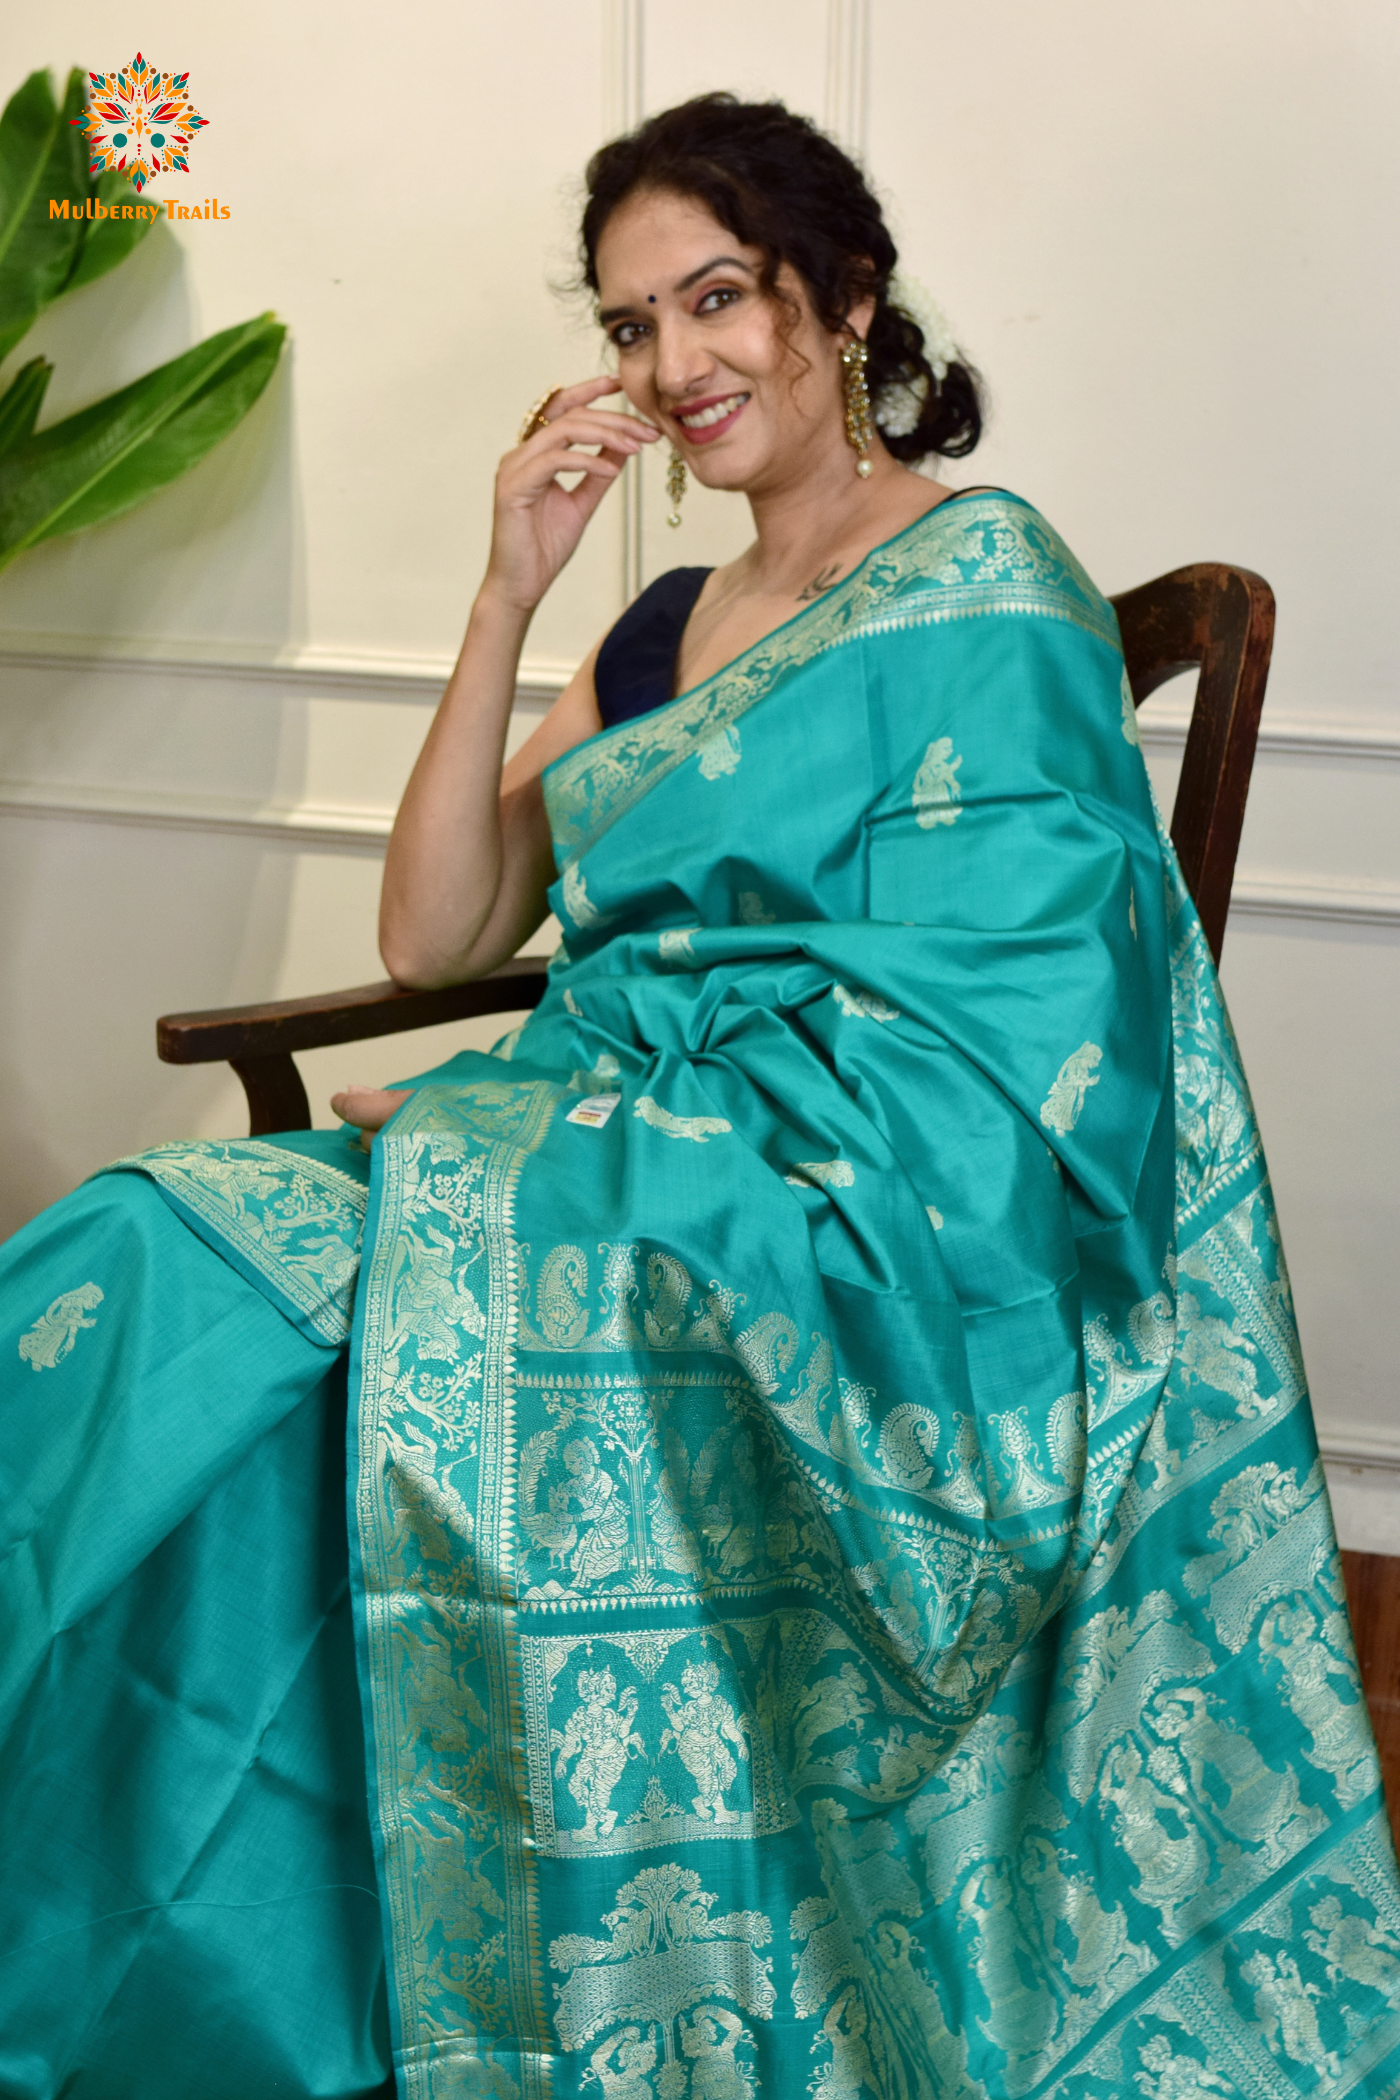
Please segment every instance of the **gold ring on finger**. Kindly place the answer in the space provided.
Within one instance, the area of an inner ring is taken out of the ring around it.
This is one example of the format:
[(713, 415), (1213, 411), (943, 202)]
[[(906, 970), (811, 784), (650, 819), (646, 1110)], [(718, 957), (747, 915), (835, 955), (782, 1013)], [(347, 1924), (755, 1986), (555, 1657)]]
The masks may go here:
[(546, 412), (555, 397), (563, 390), (559, 384), (547, 389), (530, 409), (520, 427), (517, 442), (523, 444), (545, 426), (548, 420)]

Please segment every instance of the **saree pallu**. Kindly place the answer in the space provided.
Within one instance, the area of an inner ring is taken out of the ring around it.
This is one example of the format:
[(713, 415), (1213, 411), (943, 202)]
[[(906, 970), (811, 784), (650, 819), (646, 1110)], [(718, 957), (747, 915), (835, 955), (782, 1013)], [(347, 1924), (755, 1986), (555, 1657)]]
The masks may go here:
[[(97, 1737), (85, 1736), (64, 1859), (29, 1865), (4, 1938), (34, 1980), (0, 1998), (7, 2094), (362, 2092), (382, 2057), (374, 1936), (382, 1918), (394, 2065), (404, 2100), (747, 2100), (1173, 2100), (1400, 2094), (1400, 1899), (1258, 1132), (1207, 947), (1151, 804), (1111, 609), (1034, 510), (991, 494), (932, 513), (704, 686), (569, 753), (545, 775), (565, 936), (543, 1004), (512, 1042), (424, 1074), (362, 1169), (338, 1136), (163, 1147), (80, 1191), (74, 1224), (28, 1241), (23, 1357), (48, 1407), (90, 1427), (25, 1489), (32, 1656), (7, 1707), (55, 1786), (70, 1764), (41, 1738), (98, 1672), (115, 1722), (202, 1655), (205, 1674), (144, 1732), (123, 1835)], [(132, 2026), (64, 2083), (21, 2067), (21, 2009), (74, 1991), (92, 2036), (144, 1963), (146, 1942), (95, 1934), (124, 1891), (198, 2018), (249, 2054), (241, 2087), (124, 2068)], [(119, 1320), (96, 1215), (139, 1188), (141, 1233), (165, 1237), (144, 1301), (200, 1290), (108, 1401)], [(350, 1589), (325, 1500), (348, 1341)], [(369, 1817), (356, 1822), (343, 1715), (352, 1620), (367, 1742)], [(130, 1600), (178, 1547), (182, 1602), (147, 1621)], [(174, 1436), (180, 1491), (164, 1495), (153, 1446)], [(86, 1576), (108, 1495), (125, 1514)], [(60, 1976), (50, 1952), (60, 1930), (84, 1957)], [(145, 1439), (149, 1481), (119, 1462)], [(163, 1783), (184, 1820), (150, 1811)]]

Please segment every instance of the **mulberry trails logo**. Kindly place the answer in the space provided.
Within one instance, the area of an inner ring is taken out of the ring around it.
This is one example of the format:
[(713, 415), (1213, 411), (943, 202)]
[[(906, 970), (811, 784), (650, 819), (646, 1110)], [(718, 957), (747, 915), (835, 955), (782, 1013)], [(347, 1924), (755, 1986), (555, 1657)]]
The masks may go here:
[[(159, 72), (138, 52), (133, 62), (116, 73), (89, 73), (89, 93), (84, 116), (71, 120), (83, 130), (90, 155), (89, 176), (124, 175), (139, 195), (157, 174), (188, 173), (188, 150), (195, 135), (208, 121), (197, 112), (188, 92), (188, 75)], [(84, 210), (72, 206), (72, 216), (157, 217), (160, 204), (107, 206), (90, 196)], [(229, 218), (230, 210), (215, 199), (200, 206), (184, 206), (167, 199), (166, 211), (169, 218)], [(69, 217), (69, 202), (50, 199), (50, 217)]]

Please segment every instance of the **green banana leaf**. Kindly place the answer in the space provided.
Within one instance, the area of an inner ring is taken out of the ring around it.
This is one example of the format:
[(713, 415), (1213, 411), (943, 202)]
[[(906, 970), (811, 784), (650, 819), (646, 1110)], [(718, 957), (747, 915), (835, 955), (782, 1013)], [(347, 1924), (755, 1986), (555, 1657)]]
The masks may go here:
[(0, 455), (11, 449), (31, 434), (53, 370), (52, 363), (39, 356), (21, 368), (0, 398)]
[(265, 388), (277, 363), (287, 330), (270, 312), (212, 337), (116, 393), (24, 440), (0, 457), (0, 569), (42, 540), (92, 527), (131, 509), (187, 471), (234, 428)]
[[(148, 217), (124, 219), (109, 216), (103, 219), (86, 219), (73, 267), (63, 289), (66, 293), (99, 278), (118, 265), (152, 231), (155, 220)], [(132, 185), (119, 172), (108, 170), (87, 187), (92, 197), (110, 210), (142, 203)], [(158, 201), (148, 194), (143, 202), (147, 212)]]
[(75, 265), (86, 222), (50, 218), (48, 204), (51, 197), (82, 210), (86, 191), (85, 170), (77, 133), (68, 120), (82, 110), (82, 76), (74, 70), (62, 108), (56, 105), (47, 71), (35, 71), (12, 97), (0, 119), (0, 356), (5, 356), (22, 337), (42, 307), (61, 294)]
[[(152, 218), (88, 218), (85, 211), (89, 197), (109, 208), (139, 202), (133, 188), (119, 173), (108, 171), (95, 181), (89, 176), (86, 146), (75, 121), (83, 114), (85, 75), (76, 67), (69, 75), (62, 104), (56, 104), (48, 72), (31, 73), (0, 114), (0, 359), (10, 352), (43, 308), (67, 290), (96, 279), (123, 260), (154, 225)], [(68, 204), (68, 218), (50, 216), (50, 201)]]

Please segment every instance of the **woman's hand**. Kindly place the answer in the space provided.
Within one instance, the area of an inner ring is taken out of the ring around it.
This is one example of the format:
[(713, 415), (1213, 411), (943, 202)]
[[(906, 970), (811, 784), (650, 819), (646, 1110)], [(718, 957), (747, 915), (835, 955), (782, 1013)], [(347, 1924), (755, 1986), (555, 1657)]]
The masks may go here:
[[(661, 435), (653, 426), (632, 414), (597, 409), (593, 403), (620, 390), (615, 380), (604, 376), (561, 389), (547, 405), (545, 426), (504, 456), (497, 471), (492, 545), (484, 589), (525, 614), (531, 613), (574, 551), (588, 521), (628, 458)], [(583, 477), (575, 488), (566, 491), (556, 477), (562, 473), (577, 473)]]
[(383, 1125), (409, 1097), (411, 1090), (388, 1090), (357, 1086), (352, 1086), (335, 1094), (331, 1100), (331, 1108), (343, 1121), (359, 1128), (361, 1145), (368, 1151), (374, 1137)]
[[(504, 457), (497, 472), (492, 548), (487, 573), (472, 609), (463, 648), (400, 804), (386, 859), (380, 913), (380, 949), (392, 977), (402, 985), (431, 986), (462, 982), (510, 956), (544, 918), (554, 866), (540, 783), (543, 766), (600, 727), (593, 681), (594, 652), (503, 775), (502, 765), (521, 652), (534, 608), (575, 549), (587, 522), (628, 458), (661, 434), (639, 418), (593, 406), (619, 389), (611, 378), (595, 378), (559, 391), (547, 404), (545, 425)], [(353, 1089), (336, 1099), (357, 1104), (340, 1112), (372, 1131), (384, 1120), (393, 1097), (377, 1090)], [(560, 474), (581, 477), (571, 490), (560, 485)]]

